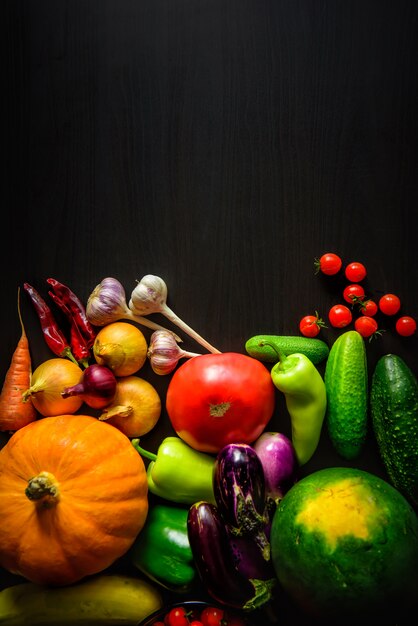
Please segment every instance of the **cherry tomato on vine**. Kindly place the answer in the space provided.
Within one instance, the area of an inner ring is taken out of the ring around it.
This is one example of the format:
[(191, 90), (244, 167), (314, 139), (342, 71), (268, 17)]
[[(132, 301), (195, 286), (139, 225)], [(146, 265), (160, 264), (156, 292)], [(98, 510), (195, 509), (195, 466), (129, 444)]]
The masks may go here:
[(168, 612), (167, 619), (167, 626), (189, 626), (190, 624), (187, 614), (186, 608), (182, 607), (175, 607)]
[(222, 626), (225, 613), (223, 609), (215, 607), (208, 607), (202, 610), (200, 615), (200, 619), (203, 625), (204, 626)]
[(189, 621), (189, 626), (204, 626), (202, 622), (198, 620), (194, 620), (190, 622)]
[(416, 332), (417, 326), (415, 319), (409, 316), (401, 316), (396, 322), (395, 328), (397, 332), (400, 336), (407, 337), (412, 335)]
[(364, 338), (369, 338), (376, 333), (378, 329), (378, 325), (376, 321), (373, 317), (368, 316), (364, 315), (355, 320), (354, 326), (356, 331)]
[(346, 326), (351, 323), (352, 319), (352, 314), (350, 310), (346, 306), (341, 304), (337, 304), (330, 308), (328, 315), (329, 319), (332, 326), (338, 328), (342, 328)]
[(385, 294), (380, 298), (379, 303), (379, 310), (386, 315), (395, 315), (399, 311), (401, 304), (400, 300), (398, 296), (394, 294)]
[(340, 257), (334, 253), (324, 253), (319, 259), (315, 259), (314, 264), (316, 269), (316, 273), (321, 272), (326, 275), (334, 275), (338, 273), (342, 266), (342, 261)]
[(369, 299), (360, 303), (360, 310), (361, 314), (371, 317), (375, 315), (378, 311), (378, 305), (373, 300)]
[(343, 292), (343, 296), (345, 301), (351, 303), (349, 304), (353, 304), (361, 300), (365, 296), (365, 292), (363, 287), (357, 283), (353, 283), (346, 286)]
[(367, 275), (367, 271), (365, 267), (362, 263), (358, 262), (351, 262), (346, 266), (345, 271), (345, 276), (350, 282), (355, 283), (362, 281)]
[(317, 336), (319, 334), (321, 327), (325, 327), (323, 320), (319, 316), (316, 311), (315, 315), (308, 315), (303, 317), (300, 322), (299, 325), (300, 332), (306, 337), (312, 338)]

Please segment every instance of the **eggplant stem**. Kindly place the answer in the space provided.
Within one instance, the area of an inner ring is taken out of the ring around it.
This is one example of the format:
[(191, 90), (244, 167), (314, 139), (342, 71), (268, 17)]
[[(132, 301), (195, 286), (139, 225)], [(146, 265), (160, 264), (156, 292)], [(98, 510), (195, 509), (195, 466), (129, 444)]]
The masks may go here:
[(253, 534), (267, 523), (267, 520), (265, 516), (260, 514), (256, 509), (251, 495), (249, 495), (245, 498), (241, 492), (236, 494), (237, 504), (237, 508), (236, 519), (237, 525), (234, 529), (234, 532), (237, 536)]
[(254, 596), (249, 600), (245, 604), (242, 608), (245, 610), (254, 610), (269, 602), (272, 596), (272, 591), (276, 585), (277, 580), (273, 578), (267, 580), (253, 579), (249, 579), (249, 581), (252, 585), (254, 589)]

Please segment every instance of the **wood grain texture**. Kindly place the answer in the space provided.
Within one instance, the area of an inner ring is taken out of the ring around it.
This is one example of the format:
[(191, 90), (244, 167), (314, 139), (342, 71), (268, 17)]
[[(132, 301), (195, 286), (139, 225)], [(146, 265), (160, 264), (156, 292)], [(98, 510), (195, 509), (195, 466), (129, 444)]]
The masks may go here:
[[(345, 263), (360, 259), (368, 268), (366, 291), (376, 298), (388, 291), (401, 296), (403, 313), (418, 317), (416, 219), (418, 200), (418, 76), (417, 67), (418, 4), (412, 0), (320, 1), (302, 0), (84, 0), (35, 2), (22, 0), (0, 4), (7, 54), (3, 57), (6, 85), (3, 143), (6, 158), (3, 241), (1, 259), (4, 270), (1, 316), (1, 372), (4, 376), (19, 335), (16, 307), (17, 287), (27, 280), (46, 294), (45, 279), (52, 276), (71, 286), (84, 301), (104, 276), (118, 277), (129, 296), (138, 279), (149, 272), (163, 277), (169, 288), (169, 305), (194, 328), (222, 351), (244, 351), (245, 340), (256, 333), (297, 334), (300, 317), (317, 310), (323, 315), (340, 297), (343, 278), (328, 280), (314, 274), (313, 259), (330, 250), (340, 254)], [(398, 353), (417, 372), (417, 336), (404, 340), (395, 336), (390, 319), (386, 333), (367, 346), (370, 372), (380, 354)], [(49, 356), (29, 302), (22, 302), (35, 366)], [(305, 471), (338, 462), (325, 435), (318, 455)], [(357, 465), (385, 476), (372, 441)], [(147, 440), (154, 446), (170, 428), (165, 417)], [(273, 425), (282, 430), (289, 428), (281, 400)], [(163, 395), (167, 382), (147, 374)], [(338, 334), (327, 328), (321, 334), (330, 344)], [(195, 351), (197, 345), (185, 339), (184, 346)]]

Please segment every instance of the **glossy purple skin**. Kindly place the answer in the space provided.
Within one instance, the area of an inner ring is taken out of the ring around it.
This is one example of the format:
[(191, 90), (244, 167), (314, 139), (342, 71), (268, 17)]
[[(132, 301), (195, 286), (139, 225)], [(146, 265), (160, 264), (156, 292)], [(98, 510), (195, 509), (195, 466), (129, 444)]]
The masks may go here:
[(297, 480), (299, 467), (293, 445), (290, 439), (284, 435), (278, 432), (264, 432), (252, 445), (258, 456), (262, 464), (264, 472), (266, 495), (277, 503)]
[(248, 579), (253, 579), (268, 580), (274, 578), (275, 576), (272, 560), (265, 560), (259, 546), (254, 537), (238, 537), (229, 531), (227, 526), (226, 530), (228, 538), (228, 545), (235, 568), (241, 575)]
[(228, 544), (228, 537), (224, 523), (216, 506), (206, 502), (197, 502), (190, 507), (187, 522), (189, 543), (193, 554), (195, 565), (202, 582), (210, 595), (219, 603), (236, 608), (242, 608), (253, 601), (255, 597), (254, 588), (249, 579), (239, 572), (235, 567)]
[(213, 481), (215, 500), (221, 515), (225, 522), (243, 534), (251, 534), (264, 525), (265, 521), (266, 496), (264, 472), (262, 464), (253, 447), (247, 444), (228, 444), (220, 450), (215, 460)]

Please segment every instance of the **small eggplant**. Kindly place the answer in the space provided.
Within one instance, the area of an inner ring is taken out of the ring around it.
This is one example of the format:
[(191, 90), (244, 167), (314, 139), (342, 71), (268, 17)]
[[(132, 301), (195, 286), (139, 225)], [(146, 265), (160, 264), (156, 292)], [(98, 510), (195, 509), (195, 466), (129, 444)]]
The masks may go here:
[[(253, 537), (238, 537), (225, 525), (228, 541), (228, 546), (235, 568), (240, 574), (249, 579), (254, 579), (267, 580), (275, 578), (275, 574), (273, 564), (271, 559), (267, 561), (263, 557), (258, 544)], [(266, 529), (266, 536), (269, 531)]]
[(265, 534), (264, 528), (268, 521), (266, 502), (264, 470), (262, 464), (255, 451), (249, 444), (237, 444), (228, 444), (219, 451), (214, 464), (213, 483), (215, 501), (221, 516), (232, 532), (237, 536), (254, 536), (261, 550), (266, 561), (270, 559), (270, 545)]
[(189, 510), (187, 523), (189, 541), (193, 556), (195, 565), (202, 582), (211, 597), (219, 603), (236, 609), (251, 610), (257, 609), (268, 602), (272, 596), (272, 591), (277, 581), (275, 577), (267, 580), (249, 578), (236, 569), (228, 541), (228, 537), (224, 523), (216, 506), (208, 502), (200, 501), (192, 505)]
[(266, 494), (268, 500), (273, 500), (276, 506), (293, 484), (297, 481), (299, 465), (297, 461), (296, 453), (291, 440), (283, 434), (276, 432), (264, 432), (252, 445), (258, 456), (262, 464), (264, 470)]

